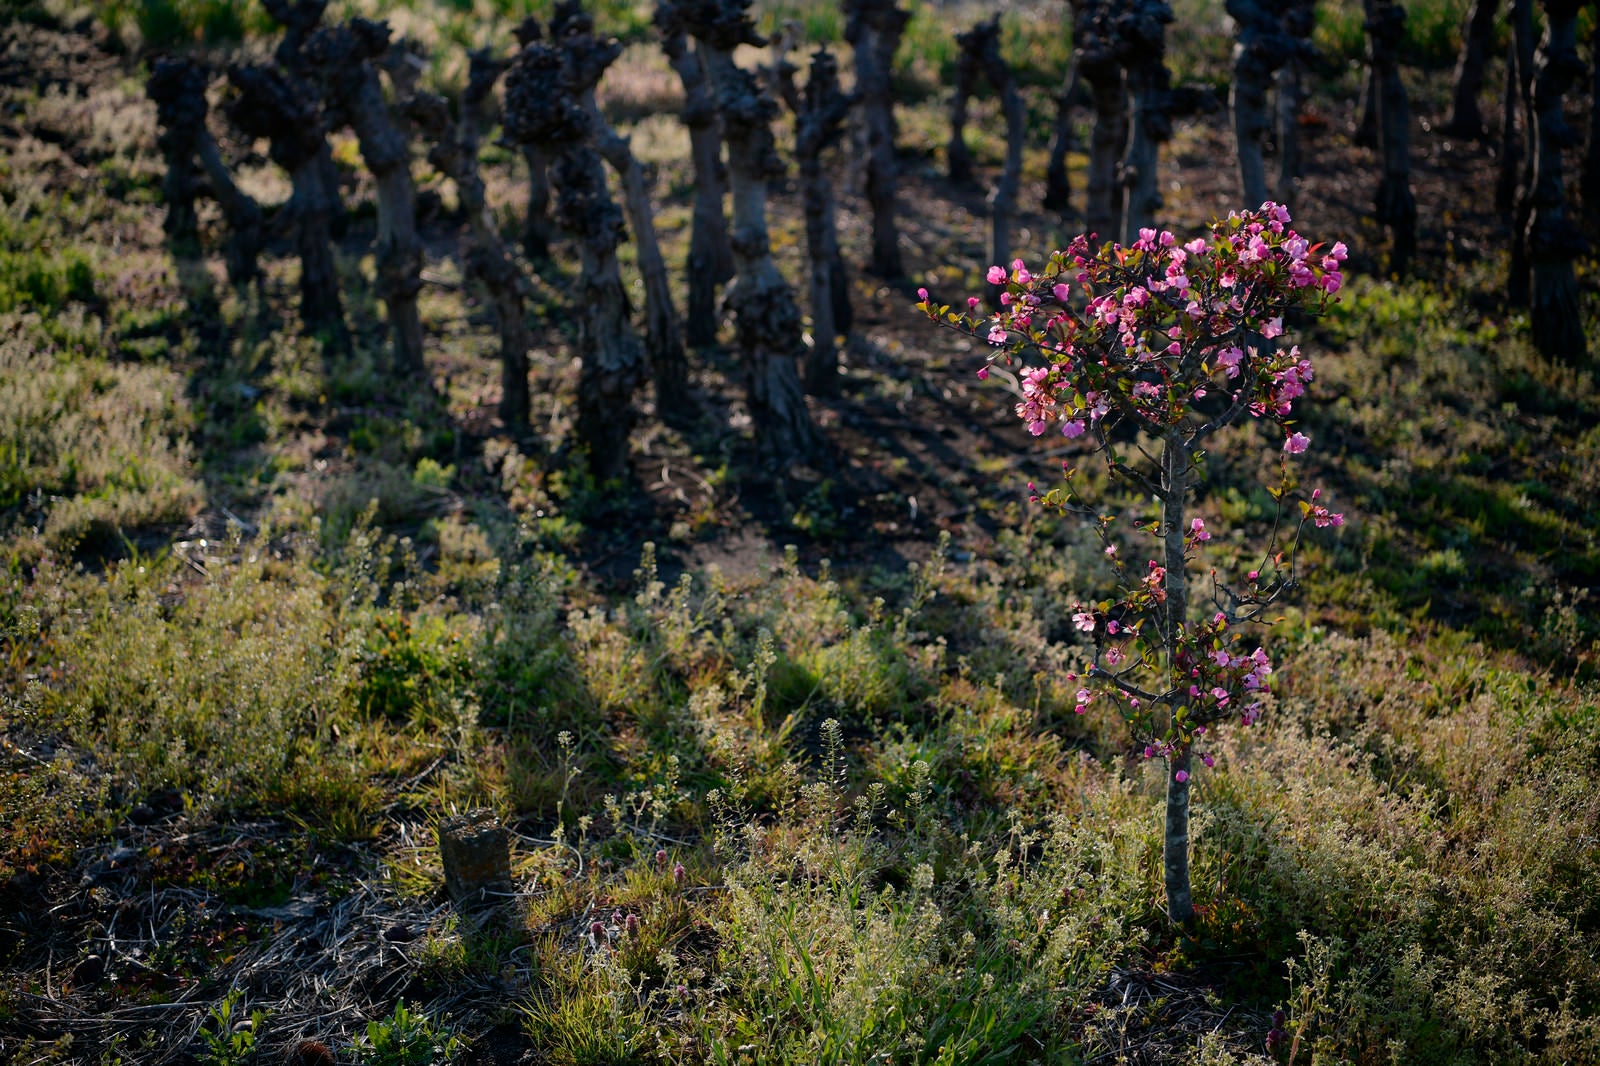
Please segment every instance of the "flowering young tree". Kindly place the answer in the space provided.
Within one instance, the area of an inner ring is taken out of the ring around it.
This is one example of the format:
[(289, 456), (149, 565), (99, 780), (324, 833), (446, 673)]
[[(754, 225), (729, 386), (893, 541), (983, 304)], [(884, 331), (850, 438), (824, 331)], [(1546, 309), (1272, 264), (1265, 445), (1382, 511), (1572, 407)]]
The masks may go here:
[(1017, 414), (1036, 437), (1054, 429), (1070, 439), (1083, 438), (1106, 460), (1110, 474), (1159, 500), (1159, 516), (1134, 527), (1160, 543), (1155, 559), (1128, 561), (1107, 517), (1088, 505), (1075, 489), (1073, 469), (1064, 461), (1065, 486), (1031, 498), (1047, 506), (1092, 517), (1118, 579), (1118, 597), (1103, 603), (1073, 604), (1073, 624), (1095, 641), (1091, 663), (1068, 679), (1079, 683), (1077, 712), (1099, 702), (1115, 704), (1128, 721), (1147, 758), (1164, 758), (1167, 768), (1164, 870), (1170, 920), (1183, 925), (1193, 917), (1188, 860), (1189, 790), (1194, 758), (1211, 767), (1214, 758), (1203, 750), (1208, 729), (1228, 719), (1254, 723), (1270, 686), (1271, 659), (1243, 630), (1295, 584), (1295, 549), (1305, 525), (1339, 526), (1344, 519), (1319, 503), (1320, 490), (1300, 499), (1298, 522), (1276, 524), (1263, 561), (1235, 588), (1210, 571), (1209, 603), (1191, 603), (1188, 570), (1212, 534), (1190, 511), (1207, 443), (1218, 430), (1247, 416), (1276, 424), (1283, 431), (1281, 483), (1271, 491), (1281, 504), (1299, 495), (1288, 464), (1311, 443), (1291, 420), (1292, 406), (1314, 374), (1309, 359), (1281, 342), (1286, 314), (1320, 312), (1341, 286), (1345, 246), (1316, 246), (1290, 229), (1287, 209), (1270, 202), (1212, 225), (1210, 235), (1180, 245), (1171, 233), (1145, 229), (1130, 248), (1109, 243), (1097, 250), (1081, 235), (1035, 275), (1020, 261), (990, 268), (987, 281), (1004, 287), (999, 312), (984, 316), (974, 296), (965, 313), (932, 303), (923, 289), (919, 308), (940, 324), (983, 338), (996, 349), (979, 377), (1016, 362)]

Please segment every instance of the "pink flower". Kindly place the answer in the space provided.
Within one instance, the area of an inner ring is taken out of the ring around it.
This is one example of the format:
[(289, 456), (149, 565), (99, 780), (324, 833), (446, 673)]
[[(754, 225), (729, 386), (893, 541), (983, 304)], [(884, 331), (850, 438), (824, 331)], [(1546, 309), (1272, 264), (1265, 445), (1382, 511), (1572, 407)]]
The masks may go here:
[(1108, 664), (1114, 667), (1120, 664), (1124, 660), (1125, 655), (1120, 648), (1114, 646), (1107, 649), (1106, 653), (1106, 657)]
[(979, 368), (976, 372), (976, 376), (981, 380), (986, 380), (989, 375), (989, 367), (986, 365)]
[(1093, 632), (1096, 627), (1095, 619), (1092, 613), (1079, 611), (1072, 616), (1075, 628), (1084, 632)]
[(1080, 436), (1086, 431), (1086, 427), (1084, 423), (1081, 419), (1073, 419), (1064, 423), (1062, 429), (1062, 434), (1070, 439), (1074, 439)]
[(1214, 767), (1214, 757), (1209, 753), (1201, 755), (1201, 760), (1208, 769)]
[(1115, 634), (1119, 632), (1121, 628), (1120, 622), (1114, 620), (1108, 620), (1106, 628), (1109, 634)]
[(1185, 783), (1189, 780), (1189, 773), (1185, 770), (1179, 769), (1174, 775), (1174, 780), (1180, 784)]
[(1067, 302), (1070, 296), (1070, 289), (1068, 285), (1064, 283), (1057, 283), (1053, 288), (1052, 292), (1056, 299), (1064, 303)]
[(1226, 374), (1230, 379), (1238, 377), (1240, 373), (1240, 366), (1245, 354), (1241, 348), (1235, 346), (1222, 350), (1217, 357), (1217, 364), (1225, 370)]
[(1211, 539), (1211, 535), (1205, 528), (1203, 520), (1199, 518), (1194, 518), (1191, 523), (1191, 533), (1196, 541), (1207, 541)]
[(1284, 451), (1290, 454), (1300, 454), (1305, 452), (1310, 442), (1310, 438), (1302, 433), (1296, 431), (1286, 439), (1283, 447)]
[(995, 265), (989, 268), (987, 275), (987, 281), (991, 284), (995, 285), (1004, 284), (1007, 279), (1007, 273), (1003, 267)]
[(919, 298), (922, 302), (926, 302), (929, 298), (929, 291), (925, 288), (919, 288), (917, 291)]
[(1007, 331), (1001, 326), (997, 324), (990, 329), (987, 339), (990, 344), (998, 346), (1005, 344), (1007, 339)]

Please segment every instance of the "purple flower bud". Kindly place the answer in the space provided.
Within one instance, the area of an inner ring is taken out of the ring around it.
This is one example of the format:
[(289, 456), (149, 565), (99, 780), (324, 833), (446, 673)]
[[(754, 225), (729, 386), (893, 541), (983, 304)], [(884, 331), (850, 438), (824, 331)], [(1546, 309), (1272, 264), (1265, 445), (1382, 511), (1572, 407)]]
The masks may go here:
[(685, 879), (686, 871), (684, 867), (680, 862), (674, 865), (672, 876), (675, 884), (681, 885)]
[(590, 926), (590, 936), (594, 943), (598, 946), (604, 945), (608, 941), (608, 937), (606, 929), (603, 923), (598, 920), (594, 920)]
[(665, 849), (658, 849), (655, 855), (655, 864), (661, 868), (665, 868), (668, 858), (668, 854)]
[(624, 925), (626, 932), (631, 936), (637, 936), (639, 928), (639, 918), (634, 914), (630, 913), (625, 918)]

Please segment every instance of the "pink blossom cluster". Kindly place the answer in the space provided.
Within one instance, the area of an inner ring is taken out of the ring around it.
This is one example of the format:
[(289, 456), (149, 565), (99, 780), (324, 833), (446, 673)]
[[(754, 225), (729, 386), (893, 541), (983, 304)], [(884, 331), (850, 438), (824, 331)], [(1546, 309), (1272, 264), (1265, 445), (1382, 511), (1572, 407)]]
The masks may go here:
[[(1035, 273), (1020, 259), (988, 269), (988, 282), (1005, 286), (999, 310), (985, 318), (976, 314), (976, 297), (965, 314), (931, 304), (923, 289), (921, 308), (932, 317), (983, 336), (996, 349), (989, 362), (1022, 360), (1016, 413), (1035, 436), (1058, 424), (1064, 436), (1077, 437), (1114, 415), (1156, 431), (1194, 417), (1192, 402), (1215, 392), (1254, 417), (1287, 423), (1294, 400), (1302, 395), (1315, 370), (1296, 346), (1282, 350), (1273, 342), (1283, 334), (1285, 315), (1298, 309), (1316, 313), (1341, 287), (1346, 248), (1341, 242), (1325, 250), (1289, 228), (1289, 212), (1270, 201), (1254, 212), (1236, 213), (1213, 225), (1210, 236), (1180, 244), (1171, 232), (1146, 229), (1132, 246), (1107, 245), (1096, 251), (1082, 235)], [(1286, 427), (1285, 452), (1303, 453), (1310, 438)]]
[[(1288, 459), (1308, 452), (1312, 438), (1291, 421), (1294, 402), (1304, 396), (1316, 370), (1298, 347), (1279, 343), (1295, 312), (1319, 314), (1342, 287), (1346, 246), (1314, 244), (1292, 229), (1286, 208), (1271, 202), (1213, 224), (1208, 236), (1182, 243), (1170, 232), (1144, 229), (1132, 246), (1094, 245), (1080, 236), (1035, 273), (1022, 259), (988, 268), (988, 283), (1003, 287), (997, 312), (984, 316), (975, 297), (964, 312), (933, 304), (922, 289), (920, 309), (936, 322), (984, 339), (994, 348), (978, 377), (985, 378), (996, 363), (1017, 364), (1015, 413), (1035, 437), (1057, 427), (1069, 439), (1089, 435), (1118, 477), (1132, 477), (1159, 495), (1162, 487), (1119, 461), (1112, 425), (1145, 433), (1186, 464), (1193, 462), (1207, 433), (1247, 416), (1281, 427), (1285, 485), (1273, 495), (1283, 501), (1291, 489)], [(1029, 482), (1030, 500), (1097, 516), (1106, 555), (1121, 579), (1118, 600), (1071, 606), (1071, 626), (1094, 644), (1093, 661), (1080, 673), (1068, 673), (1079, 715), (1101, 699), (1115, 703), (1143, 740), (1145, 757), (1179, 759), (1193, 753), (1209, 768), (1215, 756), (1194, 749), (1211, 724), (1232, 720), (1249, 726), (1258, 720), (1270, 692), (1273, 664), (1265, 649), (1246, 641), (1237, 624), (1261, 619), (1261, 610), (1294, 582), (1292, 563), (1285, 577), (1282, 554), (1269, 547), (1270, 573), (1252, 568), (1242, 594), (1217, 592), (1215, 615), (1199, 623), (1172, 617), (1172, 604), (1185, 602), (1186, 568), (1152, 559), (1142, 568), (1124, 561), (1108, 532), (1110, 519), (1076, 497), (1070, 464), (1063, 462), (1068, 488), (1043, 494)], [(1203, 518), (1185, 515), (1181, 506), (1161, 520), (1134, 524), (1159, 539), (1181, 530), (1182, 558), (1188, 563), (1214, 535)], [(1344, 518), (1320, 504), (1320, 489), (1301, 501), (1301, 526), (1341, 526)], [(1190, 774), (1185, 761), (1172, 774), (1183, 783)]]

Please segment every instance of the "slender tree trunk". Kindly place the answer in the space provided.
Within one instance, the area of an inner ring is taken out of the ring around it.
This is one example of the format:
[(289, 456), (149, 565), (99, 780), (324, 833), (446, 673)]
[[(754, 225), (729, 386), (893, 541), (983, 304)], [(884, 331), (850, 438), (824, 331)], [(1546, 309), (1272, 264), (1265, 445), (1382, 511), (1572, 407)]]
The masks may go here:
[(1565, 92), (1585, 73), (1576, 45), (1576, 17), (1580, 4), (1574, 0), (1544, 0), (1547, 24), (1537, 61), (1534, 94), (1534, 160), (1532, 210), (1528, 226), (1528, 247), (1532, 270), (1530, 321), (1535, 345), (1543, 354), (1580, 364), (1587, 355), (1577, 283), (1573, 261), (1586, 250), (1581, 234), (1567, 217), (1561, 151), (1577, 141), (1562, 113)]
[(260, 66), (233, 66), (228, 77), (239, 94), (228, 109), (230, 120), (249, 136), (269, 138), (272, 159), (289, 172), (293, 188), (289, 210), (294, 220), (296, 252), (301, 262), (301, 318), (309, 329), (330, 331), (337, 344), (346, 340), (329, 223), (338, 206), (336, 191), (328, 186), (318, 160), (326, 145), (320, 106), (294, 83), (274, 69)]
[(322, 77), (331, 107), (356, 133), (363, 159), (377, 182), (378, 231), (375, 249), (377, 264), (377, 292), (384, 302), (394, 345), (394, 370), (414, 376), (424, 371), (423, 333), (417, 301), (421, 286), (423, 251), (415, 220), (415, 190), (411, 176), (409, 144), (390, 111), (373, 61), (388, 52), (390, 31), (388, 24), (355, 17), (343, 26), (321, 28), (306, 45), (307, 58)]
[(812, 346), (806, 362), (805, 387), (811, 394), (828, 395), (838, 391), (837, 336), (850, 328), (840, 325), (837, 304), (845, 290), (837, 273), (842, 271), (835, 226), (833, 193), (822, 166), (822, 152), (839, 141), (844, 131), (842, 123), (857, 101), (840, 90), (837, 61), (824, 47), (813, 54), (797, 120), (795, 156), (799, 164), (810, 266), (809, 295), (812, 314)]
[(689, 131), (695, 182), (688, 264), (688, 298), (685, 337), (689, 345), (702, 348), (716, 343), (719, 318), (717, 310), (716, 290), (733, 276), (734, 267), (724, 208), (726, 187), (716, 109), (699, 49), (690, 47), (687, 34), (677, 19), (677, 6), (665, 2), (657, 7), (656, 22), (663, 38), (664, 49), (683, 86), (685, 97), (682, 119)]
[(1072, 61), (1063, 87), (1056, 97), (1056, 112), (1052, 133), (1051, 146), (1046, 169), (1046, 190), (1042, 206), (1065, 215), (1071, 215), (1071, 192), (1067, 159), (1074, 138), (1071, 119), (1073, 102), (1078, 90), (1079, 76), (1077, 61)]
[[(1180, 437), (1174, 435), (1165, 440), (1163, 452), (1163, 512), (1166, 594), (1163, 639), (1167, 667), (1176, 674), (1177, 651), (1187, 619), (1187, 586), (1184, 545), (1187, 480), (1193, 456)], [(1190, 786), (1188, 780), (1191, 755), (1186, 745), (1168, 757), (1163, 867), (1169, 920), (1176, 925), (1187, 926), (1194, 919), (1189, 862)], [(1175, 715), (1182, 707), (1181, 700), (1170, 708)]]
[(763, 44), (745, 10), (748, 0), (713, 0), (692, 5), (673, 5), (701, 46), (727, 141), (733, 204), (733, 248), (737, 270), (724, 301), (734, 320), (746, 369), (748, 400), (759, 452), (765, 464), (782, 467), (822, 458), (823, 442), (811, 420), (795, 365), (804, 351), (801, 314), (790, 289), (771, 257), (766, 218), (767, 180), (783, 172), (770, 127), (778, 106), (762, 92), (755, 76), (735, 64), (732, 51), (741, 44)]
[(866, 192), (872, 212), (872, 251), (869, 270), (880, 277), (899, 278), (904, 272), (899, 246), (896, 213), (897, 167), (895, 157), (896, 132), (890, 76), (892, 59), (910, 14), (897, 7), (897, 0), (846, 0), (847, 38), (855, 48), (856, 86), (869, 136), (869, 151), (866, 163)]
[(1441, 131), (1454, 136), (1477, 139), (1485, 134), (1485, 125), (1479, 102), (1484, 79), (1484, 72), (1493, 36), (1493, 24), (1500, 0), (1475, 0), (1463, 28), (1462, 46), (1456, 69), (1451, 116)]
[(1406, 14), (1404, 8), (1390, 0), (1365, 0), (1371, 64), (1378, 86), (1379, 141), (1383, 172), (1375, 199), (1375, 213), (1378, 221), (1390, 229), (1392, 241), (1389, 269), (1393, 274), (1405, 274), (1416, 246), (1416, 206), (1410, 183), (1409, 148), (1409, 106), (1399, 70), (1399, 54), (1402, 43)]
[(526, 322), (525, 281), (505, 245), (486, 202), (485, 189), (478, 163), (481, 111), (505, 66), (483, 50), (471, 54), (469, 80), (461, 101), (459, 121), (452, 123), (446, 101), (434, 94), (418, 93), (405, 102), (405, 114), (435, 144), (428, 154), (429, 162), (456, 183), (461, 209), (467, 220), (465, 272), (484, 286), (494, 308), (500, 340), (502, 390), (499, 411), (503, 423), (514, 435), (526, 432), (529, 426), (530, 400), (528, 379), (531, 336)]

